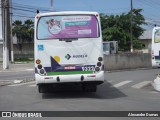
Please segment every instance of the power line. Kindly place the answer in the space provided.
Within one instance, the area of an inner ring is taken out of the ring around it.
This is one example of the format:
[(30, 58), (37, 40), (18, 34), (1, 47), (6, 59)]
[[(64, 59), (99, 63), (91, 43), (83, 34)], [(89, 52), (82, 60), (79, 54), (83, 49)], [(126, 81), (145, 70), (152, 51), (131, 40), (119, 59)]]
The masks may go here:
[(33, 20), (34, 17), (27, 16), (14, 14), (13, 16), (22, 17), (28, 18), (32, 18)]
[[(14, 7), (19, 8), (31, 9), (38, 10), (35, 8), (27, 7), (23, 6), (23, 7), (18, 5), (14, 5)], [(40, 9), (40, 10), (45, 11), (50, 11), (45, 9)]]
[(13, 5), (16, 6), (16, 5), (20, 7), (25, 7), (31, 9), (37, 9), (35, 10), (39, 9), (43, 11), (49, 11), (49, 9), (47, 8), (36, 6), (32, 6), (23, 4), (15, 3), (13, 1)]
[(18, 8), (12, 7), (13, 10), (18, 10), (23, 11), (30, 12), (34, 13), (36, 11), (30, 10), (29, 10)]

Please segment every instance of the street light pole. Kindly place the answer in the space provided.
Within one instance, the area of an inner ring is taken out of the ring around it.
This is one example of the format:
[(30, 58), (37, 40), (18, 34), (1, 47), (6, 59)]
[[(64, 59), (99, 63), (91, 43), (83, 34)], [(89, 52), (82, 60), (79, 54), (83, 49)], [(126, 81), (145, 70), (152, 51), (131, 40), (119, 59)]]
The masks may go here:
[(133, 24), (132, 26), (133, 20), (132, 21), (133, 9), (133, 1), (131, 0), (131, 11), (130, 15), (131, 13), (130, 18), (131, 25), (130, 28), (130, 52), (133, 52), (133, 29), (132, 31), (133, 27)]

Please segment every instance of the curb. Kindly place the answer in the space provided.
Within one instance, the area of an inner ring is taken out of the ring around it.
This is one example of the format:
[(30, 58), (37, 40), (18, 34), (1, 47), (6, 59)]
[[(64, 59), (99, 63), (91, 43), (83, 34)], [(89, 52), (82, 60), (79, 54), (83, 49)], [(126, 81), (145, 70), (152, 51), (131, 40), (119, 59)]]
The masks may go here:
[(0, 87), (3, 86), (5, 86), (15, 84), (27, 83), (28, 82), (35, 81), (35, 79), (28, 79), (24, 80), (0, 80)]
[(3, 86), (14, 84), (11, 82), (0, 82), (0, 87)]
[(14, 65), (15, 64), (26, 64), (33, 63), (34, 65), (34, 61), (29, 61), (19, 62), (21, 61), (17, 62), (19, 61), (16, 62), (10, 63)]
[(109, 73), (116, 72), (131, 71), (144, 70), (156, 69), (158, 68), (136, 68), (134, 69), (127, 69), (115, 70), (106, 70), (105, 72)]

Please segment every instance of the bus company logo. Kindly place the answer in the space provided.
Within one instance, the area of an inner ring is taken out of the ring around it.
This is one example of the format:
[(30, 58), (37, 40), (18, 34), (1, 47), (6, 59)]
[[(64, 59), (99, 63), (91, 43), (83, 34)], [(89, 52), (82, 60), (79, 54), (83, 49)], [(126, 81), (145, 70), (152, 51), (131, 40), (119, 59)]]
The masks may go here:
[(64, 57), (68, 60), (72, 57), (73, 58), (85, 58), (89, 56), (86, 54), (76, 55), (70, 56), (72, 55), (68, 54)]
[(71, 57), (68, 53), (65, 57), (68, 61)]
[(87, 54), (83, 54), (81, 55), (73, 55), (73, 58), (85, 58), (89, 56)]

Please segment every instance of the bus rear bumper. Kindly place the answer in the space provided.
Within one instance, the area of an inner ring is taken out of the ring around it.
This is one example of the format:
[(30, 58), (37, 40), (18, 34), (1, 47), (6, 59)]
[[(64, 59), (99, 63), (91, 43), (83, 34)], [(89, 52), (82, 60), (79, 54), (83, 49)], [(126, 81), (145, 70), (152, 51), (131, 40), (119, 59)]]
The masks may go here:
[(55, 84), (63, 83), (61, 84), (66, 83), (80, 83), (84, 82), (91, 83), (100, 84), (104, 82), (104, 71), (101, 71), (101, 72), (94, 74), (84, 74), (68, 75), (63, 75), (47, 76), (40, 76), (39, 74), (35, 74), (36, 83), (37, 85), (42, 84), (52, 84), (57, 83)]

